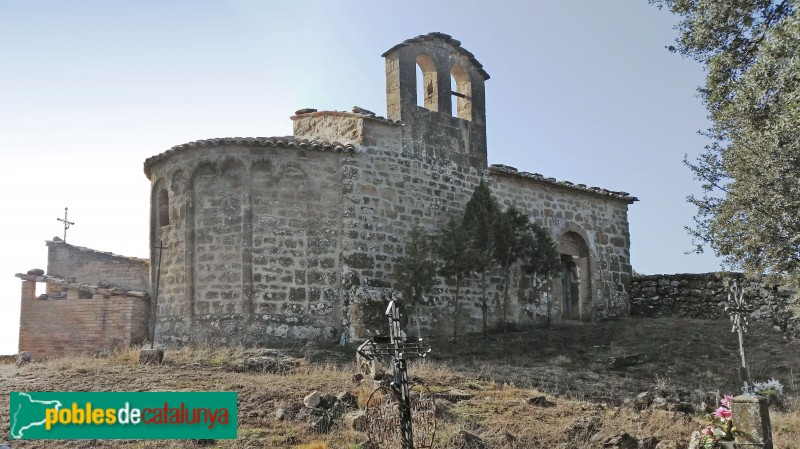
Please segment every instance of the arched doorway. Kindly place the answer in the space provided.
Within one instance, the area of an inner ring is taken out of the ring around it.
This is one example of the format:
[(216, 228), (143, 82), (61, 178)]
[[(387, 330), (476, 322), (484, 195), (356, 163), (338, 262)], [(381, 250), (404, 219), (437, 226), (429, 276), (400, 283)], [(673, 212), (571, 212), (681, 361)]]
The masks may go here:
[(562, 235), (558, 240), (558, 246), (561, 262), (560, 276), (553, 280), (553, 300), (560, 305), (562, 318), (566, 320), (579, 320), (590, 321), (592, 317), (591, 278), (588, 246), (585, 241), (578, 233), (570, 231)]

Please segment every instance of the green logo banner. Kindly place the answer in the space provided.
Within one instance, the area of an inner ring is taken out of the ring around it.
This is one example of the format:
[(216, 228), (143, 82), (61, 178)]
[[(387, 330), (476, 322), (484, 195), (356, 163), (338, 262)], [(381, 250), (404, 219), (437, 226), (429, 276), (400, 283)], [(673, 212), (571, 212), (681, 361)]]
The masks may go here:
[(12, 439), (235, 439), (237, 435), (237, 393), (233, 392), (10, 392), (10, 435)]

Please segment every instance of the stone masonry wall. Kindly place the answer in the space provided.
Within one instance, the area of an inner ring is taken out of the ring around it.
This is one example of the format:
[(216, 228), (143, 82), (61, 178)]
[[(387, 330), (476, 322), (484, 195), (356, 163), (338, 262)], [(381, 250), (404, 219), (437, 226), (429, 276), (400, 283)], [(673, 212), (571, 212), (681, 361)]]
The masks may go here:
[(116, 296), (105, 298), (101, 295), (82, 300), (76, 290), (68, 290), (66, 299), (54, 300), (40, 300), (35, 297), (35, 281), (23, 281), (22, 285), (19, 347), (21, 351), (29, 351), (33, 360), (59, 356), (70, 353), (96, 354), (104, 350), (122, 349), (145, 340), (147, 335), (147, 318), (149, 303), (147, 299), (134, 297)]
[(741, 273), (703, 273), (697, 274), (640, 275), (633, 277), (631, 284), (631, 315), (654, 317), (672, 316), (705, 319), (729, 319), (724, 310), (728, 303), (729, 281), (735, 279), (743, 290), (746, 306), (753, 311), (749, 315), (750, 320), (767, 322), (785, 332), (800, 337), (800, 319), (793, 314), (790, 308), (794, 293), (791, 289), (759, 279), (745, 279)]
[(48, 259), (47, 274), (59, 277), (73, 277), (81, 282), (95, 284), (105, 281), (113, 285), (125, 287), (136, 290), (150, 291), (150, 266), (148, 260), (117, 255), (68, 244), (60, 240), (46, 241), (48, 248)]
[(293, 135), (301, 138), (334, 140), (340, 143), (363, 143), (364, 117), (344, 112), (321, 111), (297, 115), (292, 117), (293, 123)]
[[(169, 246), (163, 256), (156, 331), (157, 339), (164, 344), (208, 341), (222, 344), (241, 343), (250, 344), (267, 342), (273, 339), (334, 339), (341, 331), (342, 322), (339, 301), (341, 202), (339, 155), (334, 151), (321, 151), (281, 147), (264, 149), (242, 143), (194, 149), (158, 165), (152, 173), (154, 193), (166, 188), (169, 199), (169, 225), (160, 226), (157, 218), (153, 218), (152, 240)], [(150, 214), (156, 217), (158, 207), (154, 204)]]
[[(460, 215), (482, 175), (486, 176), (494, 194), (503, 206), (514, 205), (551, 230), (554, 240), (567, 231), (578, 232), (585, 239), (591, 251), (593, 320), (622, 316), (628, 313), (628, 286), (630, 274), (627, 202), (530, 181), (509, 173), (490, 169), (488, 173), (440, 159), (417, 157), (402, 151), (385, 151), (382, 146), (367, 147), (359, 153), (345, 157), (342, 162), (342, 181), (345, 241), (342, 250), (344, 286), (343, 307), (347, 308), (352, 337), (358, 338), (379, 333), (385, 326), (383, 312), (387, 299), (391, 295), (393, 263), (402, 254), (405, 239), (415, 222), (431, 233), (439, 233), (451, 216)], [(439, 279), (439, 283), (418, 309), (421, 331), (443, 335), (452, 330), (452, 299), (455, 292), (450, 280)], [(467, 279), (462, 288), (462, 331), (479, 331), (482, 323), (481, 290), (476, 279)], [(502, 275), (499, 271), (488, 278), (489, 326), (498, 326), (502, 316)], [(516, 284), (510, 288), (508, 320), (515, 322), (526, 319), (528, 305), (519, 301), (522, 289)], [(560, 318), (560, 305), (557, 301), (553, 308), (554, 319)]]
[[(627, 219), (627, 202), (612, 198), (604, 198), (596, 194), (573, 191), (538, 181), (527, 176), (520, 176), (514, 169), (491, 169), (494, 190), (504, 207), (512, 205), (526, 212), (530, 218), (549, 229), (554, 240), (569, 232), (577, 233), (589, 248), (591, 295), (593, 307), (592, 319), (597, 320), (628, 315), (629, 287), (631, 274), (629, 225)], [(553, 309), (556, 314), (561, 312), (559, 301), (554, 301)]]
[[(393, 262), (402, 255), (406, 237), (415, 223), (432, 233), (439, 232), (451, 216), (463, 213), (463, 209), (480, 179), (480, 173), (474, 168), (460, 166), (447, 160), (417, 157), (398, 151), (386, 151), (376, 147), (365, 147), (362, 153), (344, 157), (342, 161), (343, 229), (346, 237), (342, 249), (342, 258), (344, 285), (343, 307), (347, 308), (351, 337), (360, 338), (385, 332), (385, 319), (383, 315), (392, 287)], [(440, 280), (432, 295), (426, 298), (420, 309), (420, 324), (424, 331), (446, 334), (452, 318), (450, 303), (452, 294), (444, 279)], [(477, 330), (480, 317), (474, 306), (478, 301), (474, 282), (466, 282), (461, 291), (462, 297), (464, 330)]]
[[(485, 178), (502, 205), (515, 205), (551, 230), (554, 240), (570, 232), (586, 243), (591, 276), (588, 303), (583, 319), (607, 319), (627, 314), (627, 284), (630, 276), (627, 201), (533, 180), (505, 167), (483, 170), (438, 158), (420, 157), (402, 147), (404, 128), (383, 119), (364, 119), (357, 134), (362, 143), (348, 150), (304, 149), (293, 139), (269, 149), (226, 141), (193, 146), (149, 166), (153, 189), (153, 247), (161, 240), (167, 246), (162, 259), (156, 336), (160, 343), (204, 342), (253, 344), (288, 339), (337, 339), (342, 332), (359, 339), (385, 331), (384, 309), (393, 292), (394, 261), (403, 254), (405, 239), (415, 222), (431, 233), (439, 233), (451, 216), (460, 215), (481, 177)], [(454, 286), (451, 280), (442, 279), (418, 309), (420, 332), (444, 335), (452, 331)], [(461, 290), (461, 332), (480, 331), (482, 321), (481, 290), (477, 279), (466, 279)], [(488, 325), (497, 327), (503, 315), (501, 272), (488, 276)], [(514, 284), (509, 290), (508, 319), (515, 323), (539, 312), (522, 300), (527, 286)], [(324, 133), (340, 128), (335, 118), (350, 122), (350, 113), (317, 114), (318, 120), (301, 121), (306, 133)], [(161, 226), (157, 201), (164, 189), (169, 199), (169, 219)], [(554, 301), (553, 318), (560, 319), (560, 301)]]

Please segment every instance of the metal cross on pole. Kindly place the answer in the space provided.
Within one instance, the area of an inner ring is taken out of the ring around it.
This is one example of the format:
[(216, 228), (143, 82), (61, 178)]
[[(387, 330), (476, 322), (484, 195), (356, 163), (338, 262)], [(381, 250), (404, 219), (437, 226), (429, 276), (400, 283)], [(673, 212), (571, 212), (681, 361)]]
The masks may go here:
[(68, 221), (68, 209), (69, 208), (65, 207), (65, 211), (64, 218), (62, 219), (57, 217), (57, 221), (60, 221), (64, 223), (64, 229), (63, 240), (66, 244), (66, 237), (67, 231), (71, 225), (73, 225), (76, 223)]
[(151, 344), (149, 349), (153, 349), (155, 337), (155, 324), (157, 316), (158, 295), (160, 280), (160, 269), (163, 250), (168, 248), (163, 245), (163, 241), (160, 240), (158, 246), (153, 248), (158, 250), (158, 256), (156, 280), (156, 284), (152, 301), (151, 302), (151, 311), (150, 340)]
[[(389, 319), (389, 337), (375, 337), (363, 343), (358, 349), (359, 354), (367, 360), (371, 360), (377, 356), (391, 356), (393, 363), (393, 380), (389, 386), (392, 395), (399, 403), (399, 422), (400, 440), (402, 449), (414, 449), (414, 434), (412, 426), (412, 400), (409, 392), (406, 356), (412, 356), (425, 357), (432, 349), (424, 343), (421, 338), (406, 338), (400, 328), (400, 309), (393, 299), (389, 304), (385, 313)], [(433, 413), (427, 413), (434, 407), (431, 401), (430, 407), (426, 405), (417, 407), (426, 416), (430, 414), (433, 419)], [(386, 419), (386, 423), (378, 423), (380, 428), (391, 424), (392, 419)], [(435, 430), (435, 424), (424, 426)], [(378, 421), (384, 421), (384, 417), (380, 417)], [(390, 433), (393, 429), (387, 429)], [(380, 387), (373, 394), (380, 390)]]
[(749, 394), (749, 388), (750, 378), (746, 363), (743, 342), (744, 337), (743, 334), (747, 332), (748, 316), (751, 311), (745, 308), (744, 295), (743, 289), (740, 289), (735, 279), (731, 285), (728, 297), (728, 304), (724, 310), (730, 315), (730, 319), (732, 323), (732, 332), (738, 333), (739, 349), (741, 360), (741, 365), (739, 369), (740, 380), (743, 382), (743, 394)]

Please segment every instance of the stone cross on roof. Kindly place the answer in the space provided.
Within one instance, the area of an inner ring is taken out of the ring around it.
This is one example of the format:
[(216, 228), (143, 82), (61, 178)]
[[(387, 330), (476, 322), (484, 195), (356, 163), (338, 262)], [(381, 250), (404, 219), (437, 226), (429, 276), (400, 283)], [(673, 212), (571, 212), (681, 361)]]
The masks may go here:
[(60, 221), (64, 223), (64, 228), (63, 241), (66, 242), (66, 237), (67, 231), (71, 225), (73, 225), (76, 223), (68, 221), (68, 209), (69, 208), (65, 207), (65, 211), (64, 218), (62, 219), (57, 217), (57, 221)]

